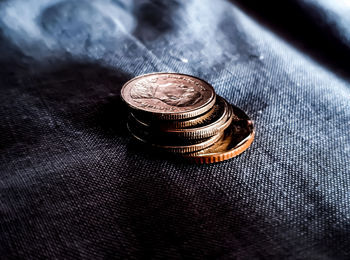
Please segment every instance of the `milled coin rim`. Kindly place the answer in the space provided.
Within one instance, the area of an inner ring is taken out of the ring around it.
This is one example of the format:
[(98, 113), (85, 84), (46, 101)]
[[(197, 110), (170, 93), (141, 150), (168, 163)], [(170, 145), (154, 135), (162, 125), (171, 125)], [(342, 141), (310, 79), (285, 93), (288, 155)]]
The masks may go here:
[(146, 127), (152, 127), (152, 123), (154, 128), (154, 126), (156, 126), (160, 128), (158, 129), (169, 128), (176, 128), (174, 129), (181, 128), (191, 127), (198, 124), (202, 124), (204, 120), (205, 120), (213, 115), (215, 111), (214, 105), (209, 111), (208, 111), (203, 114), (197, 116), (192, 119), (187, 119), (179, 121), (177, 120), (167, 120), (157, 121), (153, 118), (154, 119), (146, 120), (142, 119), (136, 114), (132, 112), (130, 113), (133, 118), (141, 124)]
[(200, 164), (207, 164), (221, 162), (235, 157), (241, 154), (248, 149), (251, 145), (255, 138), (255, 131), (253, 131), (250, 135), (243, 140), (233, 149), (224, 153), (213, 153), (194, 156), (189, 156), (183, 155), (183, 157), (191, 161), (193, 161)]
[[(148, 73), (137, 76), (133, 78), (128, 81), (122, 86), (121, 93), (121, 97), (124, 102), (132, 109), (141, 113), (151, 114), (161, 120), (173, 120), (186, 119), (194, 117), (203, 114), (208, 111), (212, 108), (216, 101), (216, 94), (213, 86), (204, 80), (198, 77), (186, 74), (173, 72), (156, 72), (152, 73)], [(161, 75), (163, 74), (180, 75), (193, 78), (203, 82), (211, 88), (213, 95), (211, 100), (199, 107), (185, 112), (154, 112), (146, 110), (143, 110), (127, 102), (124, 96), (124, 91), (127, 85), (136, 80), (147, 76), (156, 75)]]
[(204, 138), (217, 134), (217, 133), (225, 130), (231, 123), (233, 119), (232, 116), (232, 108), (225, 99), (219, 96), (218, 96), (224, 104), (223, 112), (222, 114), (216, 121), (204, 126), (194, 128), (186, 129), (185, 129), (168, 130), (164, 132), (171, 134), (175, 134), (180, 137), (183, 138), (189, 138), (193, 139)]
[(149, 144), (154, 147), (158, 148), (163, 149), (169, 152), (178, 154), (193, 153), (205, 149), (209, 147), (215, 143), (223, 136), (224, 132), (224, 131), (221, 132), (205, 140), (205, 141), (190, 145), (183, 145), (179, 146), (171, 145), (162, 145), (153, 143), (146, 140), (142, 138), (133, 132), (129, 124), (129, 122), (127, 122), (127, 127), (132, 136), (143, 143), (148, 144)]
[(193, 140), (198, 139), (202, 139), (210, 137), (220, 132), (225, 130), (231, 123), (233, 119), (232, 115), (233, 111), (232, 110), (232, 106), (223, 98), (217, 95), (217, 103), (220, 102), (220, 110), (218, 114), (218, 118), (214, 118), (211, 123), (199, 127), (179, 128), (170, 129), (168, 128), (158, 128), (156, 124), (155, 126), (148, 125), (139, 120), (131, 114), (130, 116), (130, 120), (137, 124), (146, 131), (152, 132), (152, 130), (161, 135), (168, 136), (169, 138), (174, 137)]
[[(183, 155), (183, 157), (189, 160), (199, 164), (207, 164), (219, 162), (227, 160), (237, 156), (247, 150), (251, 145), (254, 140), (255, 136), (255, 130), (254, 123), (244, 111), (237, 107), (233, 106), (241, 112), (243, 112), (246, 117), (247, 127), (250, 127), (250, 134), (248, 135), (241, 141), (232, 148), (224, 152), (218, 152), (204, 153), (205, 149), (196, 152)], [(234, 120), (231, 124), (235, 124)], [(221, 137), (224, 138), (225, 134)], [(229, 127), (226, 129), (230, 129), (230, 125)], [(207, 149), (211, 149), (210, 147)]]

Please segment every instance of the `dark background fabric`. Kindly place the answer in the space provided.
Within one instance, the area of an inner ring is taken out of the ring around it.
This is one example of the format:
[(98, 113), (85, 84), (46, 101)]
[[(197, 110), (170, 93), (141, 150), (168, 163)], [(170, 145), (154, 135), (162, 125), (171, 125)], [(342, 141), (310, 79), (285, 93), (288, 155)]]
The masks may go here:
[[(350, 86), (349, 82), (350, 44), (350, 3), (344, 0), (231, 1), (217, 0), (168, 1), (126, 0), (71, 1), (67, 0), (3, 0), (0, 4), (0, 259), (296, 259), (350, 259)], [(158, 71), (170, 71), (190, 74), (204, 79), (213, 85), (217, 93), (248, 113), (256, 124), (256, 138), (251, 147), (237, 158), (213, 165), (193, 165), (155, 154), (131, 139), (125, 127), (126, 108), (120, 100), (120, 89), (127, 80), (137, 75)]]

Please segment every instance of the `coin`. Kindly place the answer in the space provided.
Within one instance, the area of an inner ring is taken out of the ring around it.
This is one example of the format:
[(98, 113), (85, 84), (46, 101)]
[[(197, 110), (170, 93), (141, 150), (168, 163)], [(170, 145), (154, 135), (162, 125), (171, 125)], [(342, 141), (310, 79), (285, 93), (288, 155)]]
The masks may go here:
[(144, 115), (140, 115), (134, 112), (130, 113), (132, 117), (141, 124), (147, 127), (152, 127), (150, 126), (161, 128), (159, 129), (170, 128), (184, 128), (199, 125), (209, 121), (218, 112), (219, 108), (219, 106), (215, 104), (209, 111), (203, 114), (190, 119), (174, 120), (155, 120), (157, 119), (151, 117), (147, 117)]
[(154, 73), (136, 77), (125, 84), (121, 91), (122, 100), (131, 108), (127, 127), (133, 136), (144, 143), (198, 163), (211, 163), (223, 161), (238, 155), (247, 149), (253, 141), (255, 136), (253, 121), (239, 108), (229, 105), (226, 100), (216, 95), (211, 85), (200, 79), (192, 76), (175, 73)]
[(209, 137), (215, 135), (224, 130), (229, 126), (232, 121), (232, 109), (224, 99), (218, 96), (217, 97), (217, 105), (219, 108), (216, 114), (209, 119), (202, 123), (201, 125), (192, 127), (184, 128), (173, 129), (169, 129), (163, 130), (168, 134), (176, 135), (181, 138), (194, 139), (199, 139)]
[(240, 154), (249, 148), (254, 139), (255, 135), (254, 127), (253, 122), (249, 118), (243, 111), (236, 107), (232, 105), (234, 118), (232, 122), (229, 127), (225, 130), (224, 134), (220, 140), (216, 143), (208, 148), (200, 151), (183, 155), (184, 157), (193, 161), (197, 163), (204, 164), (219, 162), (232, 158)]
[(144, 134), (133, 127), (132, 123), (128, 122), (127, 127), (130, 133), (138, 140), (144, 143), (147, 143), (155, 147), (163, 149), (168, 152), (179, 154), (191, 153), (199, 151), (209, 147), (218, 141), (222, 137), (224, 133), (222, 132), (216, 135), (209, 138), (203, 139), (199, 141), (189, 143), (189, 141), (182, 140), (182, 143), (178, 140), (171, 140), (171, 139), (160, 141), (162, 140), (156, 140)]
[(176, 73), (154, 73), (140, 76), (132, 79), (125, 83), (121, 91), (122, 98), (132, 109), (138, 113), (151, 115), (158, 119), (165, 120), (175, 120), (191, 118), (205, 113), (211, 109), (215, 103), (216, 97), (215, 91), (211, 85), (201, 79), (188, 75)]
[(225, 100), (221, 97), (217, 95), (217, 100), (214, 106), (215, 112), (211, 116), (206, 119), (200, 124), (195, 126), (184, 128), (180, 128), (162, 127), (150, 125), (146, 125), (139, 121), (135, 118), (140, 127), (145, 131), (152, 132), (156, 136), (168, 138), (174, 137), (193, 140), (196, 139), (201, 139), (209, 137), (215, 135), (224, 130), (229, 126), (232, 120), (232, 109)]

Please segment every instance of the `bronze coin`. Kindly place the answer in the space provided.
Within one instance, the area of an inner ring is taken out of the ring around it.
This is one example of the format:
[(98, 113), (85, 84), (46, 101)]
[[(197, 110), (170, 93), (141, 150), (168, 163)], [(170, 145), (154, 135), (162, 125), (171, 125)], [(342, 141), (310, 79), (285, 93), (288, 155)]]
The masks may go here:
[(199, 151), (209, 147), (215, 143), (223, 136), (224, 132), (222, 132), (214, 136), (197, 141), (169, 139), (165, 140), (157, 140), (147, 135), (147, 133), (144, 133), (135, 128), (132, 122), (128, 122), (127, 127), (129, 131), (133, 136), (135, 138), (140, 141), (151, 145), (154, 147), (163, 149), (168, 152), (179, 154), (191, 153)]
[(220, 140), (216, 143), (208, 148), (200, 151), (183, 155), (186, 158), (198, 163), (202, 164), (206, 163), (206, 164), (224, 161), (234, 157), (240, 154), (249, 148), (254, 139), (255, 135), (254, 127), (253, 123), (249, 118), (243, 111), (238, 108), (233, 106), (233, 120), (229, 127), (225, 130), (224, 134)]
[(169, 128), (174, 129), (190, 127), (198, 125), (204, 124), (210, 120), (217, 114), (219, 110), (219, 107), (216, 102), (215, 105), (207, 112), (201, 115), (194, 117), (194, 118), (178, 120), (158, 120), (154, 118), (150, 117), (146, 117), (145, 115), (139, 115), (138, 113), (132, 112), (130, 113), (132, 117), (141, 124), (145, 126), (146, 127), (155, 127), (161, 129), (167, 129)]
[(173, 128), (162, 125), (155, 125), (155, 126), (142, 123), (142, 122), (135, 118), (131, 118), (131, 121), (135, 120), (136, 122), (143, 131), (152, 132), (152, 134), (158, 137), (169, 138), (177, 138), (193, 140), (206, 138), (215, 135), (224, 130), (229, 126), (232, 120), (232, 108), (224, 99), (219, 96), (217, 96), (216, 104), (214, 106), (215, 111), (211, 116), (203, 120), (201, 124), (195, 126), (183, 128)]
[(157, 134), (166, 134), (169, 136), (177, 136), (183, 138), (198, 139), (208, 137), (216, 134), (221, 131), (225, 128), (224, 124), (229, 125), (230, 118), (231, 108), (223, 98), (217, 96), (215, 105), (213, 107), (210, 111), (214, 112), (208, 112), (206, 116), (202, 116), (199, 120), (194, 119), (186, 120), (182, 122), (191, 121), (193, 122), (197, 120), (197, 124), (184, 127), (180, 127), (175, 123), (179, 123), (179, 120), (156, 121), (149, 122), (145, 123), (136, 116), (132, 114), (133, 120), (137, 121), (142, 127), (146, 128), (150, 128), (149, 131), (153, 131)]
[(184, 74), (174, 73), (154, 73), (140, 76), (132, 79), (123, 85), (121, 92), (122, 99), (133, 109), (139, 113), (143, 113), (150, 114), (155, 117), (162, 120), (175, 120), (191, 118), (202, 114), (210, 110), (215, 103), (216, 95), (212, 86), (206, 82), (198, 78)]
[(216, 114), (208, 120), (202, 123), (201, 125), (179, 129), (167, 129), (163, 131), (168, 134), (175, 135), (180, 138), (193, 139), (197, 139), (206, 138), (217, 134), (223, 131), (231, 124), (232, 120), (232, 109), (225, 99), (221, 98), (222, 97), (217, 96), (217, 105), (219, 108)]

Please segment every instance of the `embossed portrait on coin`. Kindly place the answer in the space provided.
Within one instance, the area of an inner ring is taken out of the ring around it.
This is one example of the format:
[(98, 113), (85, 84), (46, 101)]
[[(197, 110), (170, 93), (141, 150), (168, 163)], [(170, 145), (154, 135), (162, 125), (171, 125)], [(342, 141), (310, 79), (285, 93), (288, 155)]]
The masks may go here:
[(134, 86), (131, 90), (130, 94), (133, 99), (156, 99), (161, 101), (168, 105), (180, 107), (192, 106), (199, 102), (202, 98), (202, 94), (194, 89), (194, 87), (185, 85), (186, 84), (172, 83), (161, 84), (153, 83), (148, 83), (146, 84), (138, 84)]

